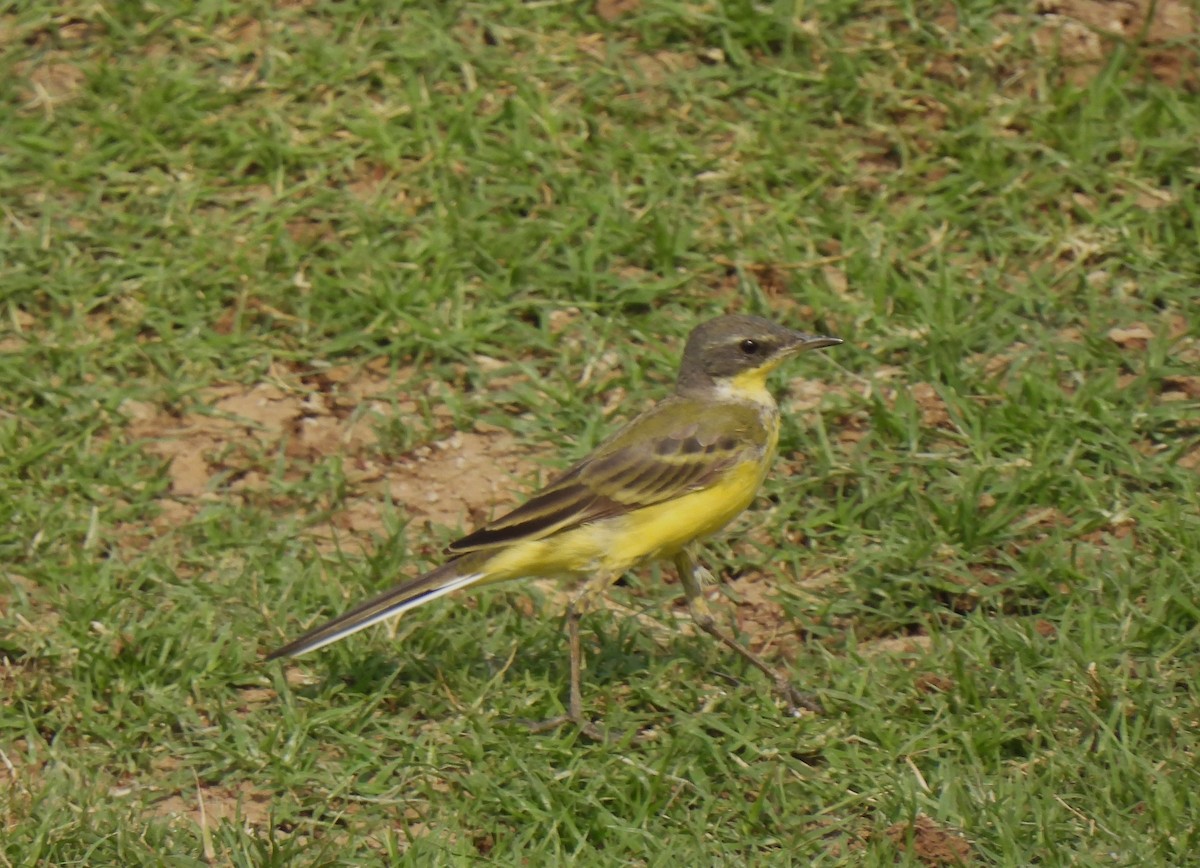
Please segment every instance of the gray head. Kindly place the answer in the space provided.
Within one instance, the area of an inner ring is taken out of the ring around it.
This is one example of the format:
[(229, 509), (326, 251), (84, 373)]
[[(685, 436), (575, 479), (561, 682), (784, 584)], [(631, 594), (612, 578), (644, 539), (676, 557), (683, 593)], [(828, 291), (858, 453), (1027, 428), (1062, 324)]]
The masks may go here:
[(764, 387), (766, 377), (785, 360), (804, 351), (841, 344), (841, 339), (794, 331), (759, 317), (747, 315), (726, 315), (707, 321), (694, 328), (687, 340), (677, 382), (677, 392), (684, 394), (710, 390), (715, 386), (725, 384), (737, 390), (756, 390)]

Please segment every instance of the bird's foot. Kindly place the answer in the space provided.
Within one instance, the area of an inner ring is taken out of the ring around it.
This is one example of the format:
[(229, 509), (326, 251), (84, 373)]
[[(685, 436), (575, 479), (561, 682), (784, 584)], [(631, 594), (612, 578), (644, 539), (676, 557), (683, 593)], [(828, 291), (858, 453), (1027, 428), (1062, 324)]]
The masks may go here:
[(797, 716), (802, 709), (817, 714), (825, 714), (825, 708), (817, 696), (809, 692), (800, 690), (783, 675), (775, 675), (775, 691), (789, 704), (789, 712)]
[(588, 720), (581, 715), (564, 714), (550, 719), (539, 721), (527, 721), (523, 722), (531, 733), (543, 733), (553, 731), (570, 724), (576, 725), (584, 736), (594, 741), (603, 742), (607, 740), (607, 736), (604, 730), (593, 721)]

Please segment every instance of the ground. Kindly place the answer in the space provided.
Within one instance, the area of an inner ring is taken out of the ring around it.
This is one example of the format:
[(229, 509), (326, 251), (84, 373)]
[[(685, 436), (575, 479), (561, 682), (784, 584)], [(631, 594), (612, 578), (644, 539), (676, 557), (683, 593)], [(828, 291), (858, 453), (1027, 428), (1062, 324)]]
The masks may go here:
[[(42, 3), (0, 14), (8, 156), (0, 164), (5, 232), (0, 240), (0, 801), (4, 864), (253, 864), (589, 860), (641, 864), (1176, 864), (1197, 846), (1200, 325), (1195, 314), (1200, 265), (1200, 13), (1184, 2), (801, 4), (597, 2), (589, 11), (552, 4), (451, 3), (420, 9), (361, 2), (62, 8)], [(533, 736), (520, 721), (560, 713), (565, 699), (564, 584), (542, 580), (448, 598), (293, 663), (262, 664), (265, 652), (370, 593), (437, 563), (446, 542), (511, 506), (669, 388), (684, 335), (704, 317), (743, 310), (846, 338), (846, 345), (795, 361), (775, 379), (786, 417), (780, 457), (759, 501), (707, 551), (721, 623), (821, 697), (827, 712), (792, 716), (764, 682), (693, 629), (671, 570), (648, 567), (627, 578), (587, 623), (585, 704), (615, 735), (597, 745), (572, 730)]]

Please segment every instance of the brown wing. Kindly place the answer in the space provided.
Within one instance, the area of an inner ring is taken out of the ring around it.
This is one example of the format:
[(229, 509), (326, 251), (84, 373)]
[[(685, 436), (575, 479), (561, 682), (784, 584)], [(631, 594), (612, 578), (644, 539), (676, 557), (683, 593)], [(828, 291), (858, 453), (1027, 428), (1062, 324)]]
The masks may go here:
[(593, 453), (518, 508), (450, 545), (447, 551), (457, 554), (506, 545), (521, 540), (540, 539), (594, 521), (656, 504), (708, 486), (726, 470), (763, 446), (766, 432), (754, 408), (723, 408), (717, 413), (700, 413), (701, 406), (690, 407), (693, 402), (674, 401), (658, 407), (632, 422)]

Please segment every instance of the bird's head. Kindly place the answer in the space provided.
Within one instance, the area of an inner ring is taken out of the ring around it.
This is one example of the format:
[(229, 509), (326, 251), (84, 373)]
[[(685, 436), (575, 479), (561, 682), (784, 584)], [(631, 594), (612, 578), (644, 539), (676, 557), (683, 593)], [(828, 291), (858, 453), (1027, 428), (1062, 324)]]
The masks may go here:
[(686, 343), (677, 384), (679, 394), (693, 394), (715, 390), (737, 396), (758, 400), (764, 391), (767, 376), (787, 359), (806, 351), (841, 344), (841, 339), (795, 331), (756, 316), (742, 315), (727, 315), (705, 322), (693, 329)]

